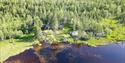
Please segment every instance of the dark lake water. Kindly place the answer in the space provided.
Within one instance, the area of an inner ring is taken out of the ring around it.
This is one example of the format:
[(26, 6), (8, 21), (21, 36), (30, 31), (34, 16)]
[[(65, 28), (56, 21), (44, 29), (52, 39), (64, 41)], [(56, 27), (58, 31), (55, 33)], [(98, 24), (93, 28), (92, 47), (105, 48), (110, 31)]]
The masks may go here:
[[(62, 51), (57, 54), (56, 55), (57, 63), (125, 63), (125, 43), (121, 43), (117, 44), (111, 44), (104, 46), (92, 47), (84, 46), (78, 47), (75, 45), (70, 45), (71, 47), (63, 49)], [(48, 52), (50, 52), (50, 49), (48, 49), (49, 50)], [(47, 55), (49, 55), (48, 53)], [(47, 52), (47, 50), (46, 51)]]
[[(46, 60), (47, 58), (47, 63), (125, 63), (125, 42), (122, 43), (115, 44), (111, 44), (103, 46), (92, 47), (86, 46), (79, 46), (78, 48), (78, 45), (72, 44), (73, 45), (69, 44), (64, 44), (64, 46), (70, 46), (65, 48), (59, 49), (58, 48), (59, 52), (55, 54), (51, 54), (55, 52), (55, 49), (52, 48), (52, 46), (44, 45), (49, 47), (46, 47), (40, 50), (41, 53), (39, 54), (45, 57)], [(33, 49), (29, 49), (25, 51), (17, 55), (16, 54), (14, 58), (13, 55), (11, 59), (8, 60), (13, 60), (17, 59), (17, 58), (21, 60), (25, 61), (27, 62), (23, 62), (21, 63), (26, 63), (30, 61), (32, 61), (29, 63), (41, 63), (36, 61), (40, 61), (39, 60), (34, 53), (34, 50)], [(9, 62), (12, 63), (14, 62)], [(33, 61), (35, 62), (32, 62)]]

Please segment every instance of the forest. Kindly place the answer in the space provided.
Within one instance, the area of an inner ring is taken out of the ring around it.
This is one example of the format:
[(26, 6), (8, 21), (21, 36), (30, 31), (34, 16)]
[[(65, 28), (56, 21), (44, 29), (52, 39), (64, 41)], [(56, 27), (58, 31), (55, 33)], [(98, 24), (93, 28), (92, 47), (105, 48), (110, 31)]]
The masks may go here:
[(15, 39), (36, 40), (42, 41), (44, 40), (48, 40), (49, 42), (56, 43), (63, 42), (65, 41), (71, 43), (87, 43), (91, 45), (99, 45), (106, 42), (112, 42), (121, 41), (125, 40), (125, 0), (0, 0), (0, 41), (11, 39)]

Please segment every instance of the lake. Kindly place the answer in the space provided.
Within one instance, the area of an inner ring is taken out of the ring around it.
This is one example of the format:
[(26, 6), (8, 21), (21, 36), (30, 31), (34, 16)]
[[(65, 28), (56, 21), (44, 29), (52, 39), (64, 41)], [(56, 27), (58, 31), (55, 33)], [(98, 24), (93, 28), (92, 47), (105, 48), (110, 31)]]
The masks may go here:
[(103, 46), (92, 47), (86, 46), (82, 46), (78, 47), (75, 45), (70, 45), (71, 47), (63, 49), (63, 50), (56, 55), (57, 61), (57, 63), (125, 63), (125, 43), (119, 43), (117, 44), (111, 44)]
[[(121, 43), (114, 44), (110, 44), (102, 46), (92, 47), (84, 45), (85, 46), (79, 46), (75, 44), (67, 44), (63, 43), (63, 44), (58, 46), (54, 45), (44, 44), (45, 48), (40, 49), (40, 55), (41, 55), (47, 60), (44, 60), (48, 62), (46, 63), (125, 63), (125, 42), (121, 42)], [(21, 53), (14, 56), (11, 56), (8, 61), (15, 61), (20, 60), (20, 63), (28, 63), (26, 62), (35, 63), (40, 63), (38, 59), (34, 53), (35, 51), (31, 48), (29, 49), (28, 49)], [(59, 46), (61, 46), (63, 45), (65, 47), (59, 48)], [(54, 47), (57, 48), (59, 49), (54, 49)], [(9, 62), (12, 63), (14, 62)]]

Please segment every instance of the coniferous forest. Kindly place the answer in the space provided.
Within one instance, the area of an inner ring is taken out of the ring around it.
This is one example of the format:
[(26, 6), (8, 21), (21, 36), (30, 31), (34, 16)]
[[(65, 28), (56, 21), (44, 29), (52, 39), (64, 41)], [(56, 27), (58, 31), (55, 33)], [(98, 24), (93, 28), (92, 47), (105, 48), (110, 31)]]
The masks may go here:
[(0, 3), (0, 40), (15, 39), (19, 39), (25, 37), (29, 38), (27, 39), (41, 40), (39, 41), (45, 40), (49, 40), (52, 42), (58, 42), (67, 41), (71, 43), (82, 43), (85, 41), (91, 42), (92, 40), (93, 42), (100, 41), (98, 42), (105, 41), (103, 42), (110, 41), (114, 41), (125, 40), (125, 0), (1, 0)]
[[(124, 59), (125, 57), (125, 4), (125, 0), (0, 0), (0, 63), (40, 63), (39, 60), (42, 59), (41, 63), (125, 63)], [(46, 51), (45, 49), (45, 55), (44, 52), (44, 48), (45, 48), (49, 47), (51, 48)], [(57, 61), (57, 60), (60, 62), (53, 62), (48, 60), (52, 60), (53, 59)], [(43, 57), (50, 54), (51, 56), (47, 57)], [(67, 44), (72, 47), (67, 47)], [(36, 57), (34, 56), (38, 57), (40, 58), (34, 58)], [(46, 45), (46, 43), (48, 44), (50, 45)], [(34, 61), (37, 60), (36, 62)]]

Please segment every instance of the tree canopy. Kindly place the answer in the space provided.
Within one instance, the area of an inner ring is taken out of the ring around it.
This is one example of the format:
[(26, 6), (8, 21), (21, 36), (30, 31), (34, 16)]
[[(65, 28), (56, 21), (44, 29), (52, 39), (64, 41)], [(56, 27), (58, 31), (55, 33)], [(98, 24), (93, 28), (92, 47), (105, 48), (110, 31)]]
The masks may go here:
[[(44, 26), (42, 25), (48, 25), (49, 29), (55, 31), (55, 30), (59, 30), (60, 25), (63, 25), (64, 30), (68, 27), (70, 31), (68, 32), (78, 30), (80, 34), (80, 38), (82, 34), (83, 38), (94, 37), (98, 36), (99, 34), (102, 36), (106, 36), (109, 34), (114, 33), (116, 32), (111, 32), (121, 27), (124, 27), (125, 25), (125, 0), (1, 0), (0, 3), (0, 40), (8, 39), (11, 38), (15, 38), (24, 34), (28, 34), (32, 33), (36, 35), (33, 36), (41, 35), (39, 33), (42, 31), (44, 31), (40, 29)], [(109, 19), (109, 21), (107, 20), (105, 19)]]

